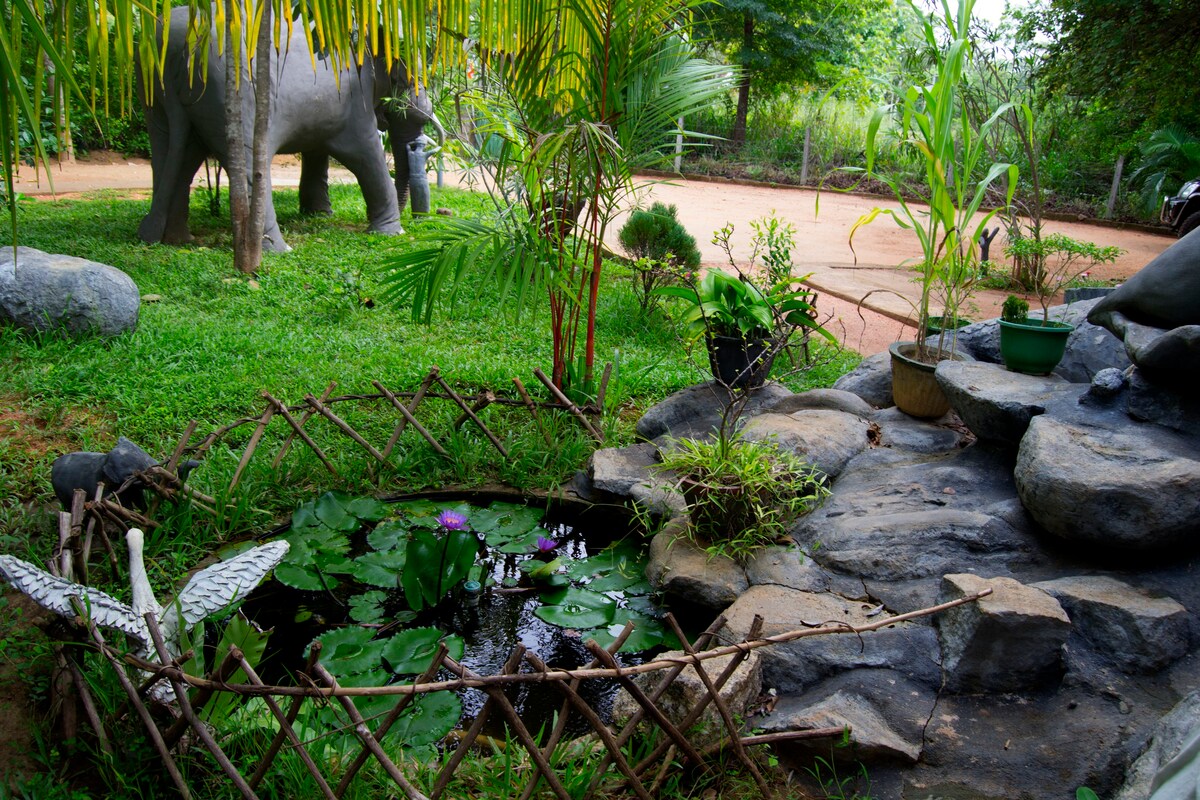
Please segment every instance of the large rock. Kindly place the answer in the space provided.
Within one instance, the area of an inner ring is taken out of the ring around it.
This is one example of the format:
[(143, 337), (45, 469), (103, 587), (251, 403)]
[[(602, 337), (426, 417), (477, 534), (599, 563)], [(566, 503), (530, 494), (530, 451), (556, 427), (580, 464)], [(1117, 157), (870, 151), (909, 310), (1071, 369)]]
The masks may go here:
[(998, 365), (979, 362), (944, 361), (937, 366), (935, 375), (956, 413), (977, 437), (1013, 446), (1019, 443), (1033, 417), (1045, 413), (1047, 405), (1064, 396), (1079, 397), (1083, 389), (1055, 375), (1040, 377), (1011, 372)]
[(1070, 620), (1060, 604), (1046, 592), (1023, 585), (1010, 578), (985, 579), (973, 574), (944, 575), (942, 601), (952, 601), (990, 588), (993, 594), (942, 612), (937, 620), (948, 687), (957, 691), (1025, 692), (1058, 679), (1063, 671), (1063, 648), (1070, 632)]
[(710, 556), (684, 535), (682, 527), (688, 524), (685, 519), (675, 519), (651, 540), (649, 559), (646, 569), (646, 577), (656, 587), (687, 604), (694, 611), (696, 606), (712, 611), (720, 611), (735, 602), (749, 586), (744, 570), (729, 558)]
[(1141, 370), (1135, 368), (1129, 371), (1126, 409), (1129, 415), (1137, 420), (1156, 424), (1189, 434), (1194, 434), (1200, 430), (1200, 393), (1149, 382)]
[(905, 454), (882, 449), (869, 450), (851, 461), (834, 485), (832, 494), (820, 508), (799, 520), (793, 529), (794, 538), (823, 566), (865, 578), (886, 581), (910, 580), (975, 569), (1006, 575), (1016, 566), (1039, 560), (1032, 524), (1016, 499), (1009, 460), (1001, 453), (977, 446), (938, 456)]
[(871, 405), (880, 408), (895, 405), (892, 395), (890, 354), (883, 352), (865, 358), (855, 369), (839, 378), (834, 384), (834, 389), (855, 394)]
[(653, 443), (642, 442), (622, 448), (605, 448), (595, 451), (582, 478), (576, 477), (576, 491), (591, 502), (608, 502), (632, 499), (637, 506), (657, 516), (668, 517), (684, 514), (687, 506), (681, 493), (676, 491), (669, 474), (663, 474), (652, 468), (658, 464), (657, 448)]
[(113, 267), (70, 256), (45, 253), (30, 247), (18, 247), (14, 263), (12, 247), (0, 248), (0, 319), (30, 331), (42, 331), (60, 328), (74, 334), (97, 334), (110, 337), (133, 329), (137, 326), (140, 299), (138, 288), (125, 273)]
[(1020, 445), (1014, 476), (1022, 503), (1041, 526), (1062, 539), (1127, 550), (1153, 550), (1180, 543), (1193, 542), (1200, 531), (1200, 449), (1195, 438), (1153, 425), (1087, 426), (1063, 422), (1043, 416), (1034, 419)]
[(1114, 796), (1114, 800), (1195, 800), (1200, 786), (1200, 691), (1192, 691), (1162, 718), (1156, 727), (1149, 745), (1128, 770), (1124, 784)]
[(747, 563), (745, 569), (747, 579), (751, 585), (776, 585), (811, 592), (824, 592), (830, 589), (830, 578), (815, 562), (805, 557), (797, 547), (771, 546), (758, 551)]
[(759, 614), (764, 620), (763, 634), (767, 636), (826, 625), (835, 632), (805, 637), (761, 649), (764, 682), (784, 693), (801, 691), (830, 676), (852, 669), (889, 667), (902, 671), (905, 677), (926, 686), (935, 686), (940, 682), (936, 636), (929, 626), (904, 622), (858, 635), (846, 631), (841, 625), (861, 626), (879, 622), (887, 612), (880, 607), (828, 593), (812, 593), (771, 585), (750, 587), (726, 612), (725, 637), (736, 642), (747, 636), (754, 616)]
[(781, 448), (792, 452), (805, 460), (830, 477), (837, 477), (851, 458), (870, 446), (868, 421), (860, 416), (836, 410), (810, 409), (788, 414), (768, 413), (757, 416), (748, 422), (744, 430), (745, 438), (752, 441), (773, 441)]
[(1153, 597), (1123, 582), (1107, 576), (1074, 576), (1036, 583), (1032, 585), (1055, 597), (1067, 612), (1074, 627), (1092, 646), (1095, 651), (1129, 673), (1151, 672), (1163, 668), (1186, 654), (1189, 642), (1189, 615), (1186, 608), (1173, 599)]
[[(761, 665), (757, 652), (751, 651), (719, 690), (719, 695), (728, 707), (736, 722), (744, 719), (748, 708), (762, 693)], [(693, 666), (687, 666), (655, 703), (675, 725), (680, 725), (704, 698), (709, 697), (708, 689)], [(697, 723), (701, 732), (689, 729), (689, 740), (697, 746), (719, 741), (730, 735), (716, 705), (709, 700)], [(627, 691), (622, 688), (613, 700), (612, 714), (613, 722), (621, 726), (641, 707)], [(702, 660), (702, 666), (713, 685), (732, 663), (734, 655)], [(632, 681), (649, 696), (663, 676), (663, 671), (636, 675)], [(655, 657), (661, 659), (684, 657), (683, 651), (667, 651)]]
[(948, 452), (963, 446), (970, 434), (963, 430), (961, 423), (951, 414), (938, 420), (921, 420), (904, 413), (897, 408), (892, 407), (876, 412), (871, 419), (879, 429), (879, 444), (883, 447), (915, 453), (935, 454)]
[[(723, 414), (731, 402), (731, 393), (714, 381), (682, 389), (649, 409), (637, 423), (636, 432), (641, 439), (652, 440), (663, 436), (700, 438), (710, 436), (720, 426)], [(745, 399), (741, 415), (743, 420), (754, 416), (793, 394), (779, 383), (770, 382), (755, 390)]]
[[(839, 727), (850, 731), (853, 758), (869, 761), (890, 760), (914, 763), (920, 758), (921, 746), (920, 737), (906, 738), (897, 733), (870, 701), (855, 693), (839, 690), (825, 699), (803, 708), (795, 708), (793, 703), (773, 715), (772, 724), (758, 726), (768, 733), (780, 730), (808, 730)], [(829, 742), (821, 742), (825, 749)]]
[(873, 407), (856, 394), (838, 389), (812, 389), (783, 398), (766, 409), (765, 411), (782, 414), (790, 414), (798, 411), (812, 409), (825, 409), (845, 412), (868, 418), (876, 411)]

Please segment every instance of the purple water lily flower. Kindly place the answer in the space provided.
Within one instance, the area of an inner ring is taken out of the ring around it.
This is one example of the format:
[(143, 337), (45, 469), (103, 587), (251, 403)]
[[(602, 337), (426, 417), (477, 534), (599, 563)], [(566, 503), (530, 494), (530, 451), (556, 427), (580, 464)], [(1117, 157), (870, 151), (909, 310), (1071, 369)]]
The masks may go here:
[(542, 536), (538, 536), (536, 543), (536, 546), (539, 553), (547, 553), (553, 550), (558, 546), (559, 542), (555, 540)]
[(467, 517), (461, 513), (449, 510), (446, 510), (437, 515), (436, 520), (443, 528), (449, 531), (463, 530), (466, 526), (467, 522)]

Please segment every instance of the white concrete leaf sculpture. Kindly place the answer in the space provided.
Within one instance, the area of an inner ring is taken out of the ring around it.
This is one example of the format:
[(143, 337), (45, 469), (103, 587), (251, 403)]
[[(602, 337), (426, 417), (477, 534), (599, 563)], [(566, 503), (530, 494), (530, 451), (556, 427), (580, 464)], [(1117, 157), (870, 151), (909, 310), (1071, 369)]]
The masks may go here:
[(165, 609), (155, 598), (146, 573), (143, 557), (144, 535), (140, 529), (129, 529), (126, 538), (129, 550), (132, 603), (127, 605), (99, 590), (57, 578), (22, 560), (9, 555), (0, 555), (0, 572), (14, 587), (28, 595), (42, 607), (69, 618), (75, 617), (77, 612), (71, 599), (78, 598), (85, 611), (98, 626), (122, 631), (138, 641), (144, 654), (151, 660), (157, 659), (143, 615), (154, 612), (167, 648), (173, 657), (181, 653), (180, 637), (183, 631), (248, 595), (283, 558), (290, 548), (287, 541), (276, 541), (250, 549), (226, 561), (219, 562), (197, 572)]

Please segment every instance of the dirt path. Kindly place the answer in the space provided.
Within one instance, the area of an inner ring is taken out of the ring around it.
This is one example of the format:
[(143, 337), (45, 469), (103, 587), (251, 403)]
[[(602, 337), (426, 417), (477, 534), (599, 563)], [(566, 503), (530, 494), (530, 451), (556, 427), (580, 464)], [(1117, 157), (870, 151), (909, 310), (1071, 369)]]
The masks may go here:
[[(712, 234), (728, 222), (734, 224), (734, 255), (742, 264), (750, 257), (751, 221), (773, 214), (795, 226), (797, 247), (792, 255), (800, 273), (813, 273), (807, 282), (820, 292), (818, 306), (848, 346), (866, 355), (885, 350), (891, 342), (912, 334), (905, 324), (914, 318), (911, 301), (920, 294), (911, 271), (900, 266), (920, 255), (915, 236), (883, 217), (856, 232), (852, 250), (848, 235), (856, 220), (875, 206), (894, 208), (896, 204), (860, 196), (801, 189), (682, 180), (649, 184), (639, 196), (643, 204), (658, 200), (677, 205), (680, 219), (698, 241), (704, 266), (728, 266), (725, 254), (711, 242)], [(147, 191), (152, 187), (149, 161), (100, 151), (70, 164), (51, 166), (48, 177), (23, 166), (19, 175), (18, 192), (44, 198), (52, 192), (72, 194), (103, 189)], [(1117, 245), (1126, 251), (1115, 263), (1094, 269), (1091, 278), (1125, 280), (1175, 241), (1170, 236), (1079, 222), (1048, 222), (1047, 230), (1103, 245)], [(979, 290), (967, 315), (980, 320), (996, 316), (1007, 292)], [(299, 162), (292, 156), (281, 156), (273, 166), (273, 184), (278, 187), (295, 187), (299, 181)], [(353, 182), (353, 176), (344, 170), (333, 169), (330, 182)], [(1003, 237), (993, 242), (993, 256), (1002, 258)], [(447, 172), (447, 185), (460, 185), (462, 175)], [(612, 229), (610, 246), (619, 249), (615, 233), (622, 219)], [(203, 182), (203, 170), (195, 183)]]

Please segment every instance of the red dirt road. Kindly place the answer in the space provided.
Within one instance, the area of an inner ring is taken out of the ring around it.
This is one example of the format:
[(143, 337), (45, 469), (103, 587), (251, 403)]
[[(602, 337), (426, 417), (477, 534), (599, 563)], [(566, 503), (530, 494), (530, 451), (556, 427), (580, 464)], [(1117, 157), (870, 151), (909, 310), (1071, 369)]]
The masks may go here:
[[(697, 239), (705, 267), (728, 267), (724, 253), (711, 242), (712, 234), (728, 222), (734, 224), (734, 257), (743, 265), (751, 256), (751, 221), (773, 214), (795, 226), (797, 245), (792, 255), (799, 274), (812, 272), (807, 282), (821, 293), (817, 306), (846, 345), (866, 355), (885, 350), (892, 341), (912, 335), (904, 323), (913, 319), (911, 300), (920, 293), (911, 270), (901, 266), (920, 255), (915, 235), (899, 228), (885, 216), (856, 232), (852, 250), (848, 235), (857, 219), (874, 207), (893, 208), (896, 204), (868, 197), (803, 189), (682, 180), (663, 182), (647, 178), (647, 185), (640, 193), (640, 202), (664, 201), (678, 206), (680, 220)], [(152, 187), (149, 161), (101, 152), (62, 166), (54, 165), (38, 179), (28, 167), (20, 170), (18, 192), (45, 197), (53, 192), (73, 194), (104, 189), (147, 191)], [(1124, 280), (1176, 241), (1171, 236), (1084, 222), (1047, 222), (1046, 229), (1103, 245), (1117, 245), (1126, 251), (1115, 263), (1095, 268), (1091, 278)], [(980, 319), (995, 317), (1007, 292), (981, 291), (976, 293), (967, 315)], [(299, 165), (294, 157), (282, 156), (273, 167), (273, 182), (277, 188), (298, 185)], [(334, 170), (330, 182), (352, 182), (354, 177), (344, 170)], [(993, 260), (1003, 260), (1003, 234), (992, 245)], [(611, 228), (610, 246), (619, 249), (615, 234), (622, 219)], [(447, 185), (458, 185), (462, 176), (449, 172)]]

